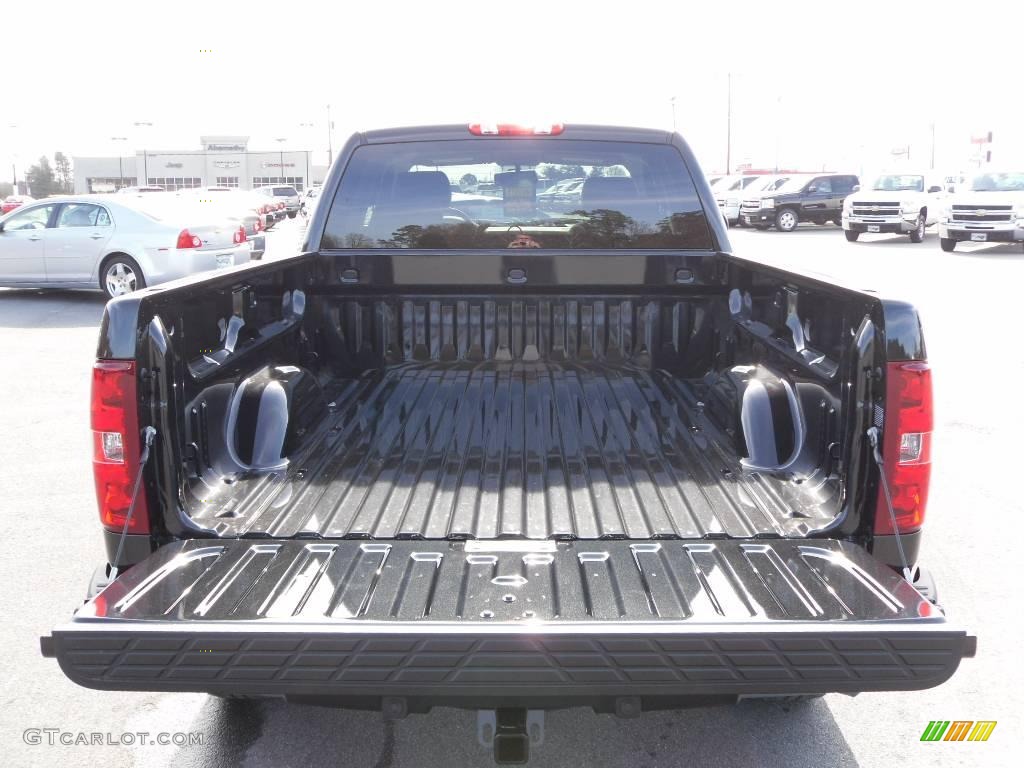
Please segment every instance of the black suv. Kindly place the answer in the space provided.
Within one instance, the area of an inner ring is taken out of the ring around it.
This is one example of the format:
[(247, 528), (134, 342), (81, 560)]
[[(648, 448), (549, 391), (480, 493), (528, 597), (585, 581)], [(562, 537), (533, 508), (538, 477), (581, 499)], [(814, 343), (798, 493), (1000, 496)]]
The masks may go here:
[(756, 198), (743, 200), (740, 213), (743, 223), (758, 229), (768, 229), (773, 224), (778, 230), (788, 232), (794, 230), (801, 221), (823, 224), (831, 221), (840, 227), (844, 199), (859, 183), (857, 176), (844, 174), (796, 175), (779, 188)]

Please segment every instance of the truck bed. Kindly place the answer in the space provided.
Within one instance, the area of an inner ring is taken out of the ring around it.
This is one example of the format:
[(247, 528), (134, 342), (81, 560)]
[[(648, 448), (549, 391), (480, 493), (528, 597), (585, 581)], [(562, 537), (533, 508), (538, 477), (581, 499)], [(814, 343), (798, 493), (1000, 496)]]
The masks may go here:
[(732, 440), (705, 417), (696, 382), (626, 364), (493, 360), (480, 363), (410, 363), (369, 371), (357, 378), (336, 381), (329, 418), (317, 437), (285, 469), (236, 478), (222, 500), (200, 505), (193, 521), (226, 536), (403, 539), (596, 539), (607, 538), (800, 537), (831, 522), (833, 514), (815, 500), (812, 490), (778, 478), (744, 470)]

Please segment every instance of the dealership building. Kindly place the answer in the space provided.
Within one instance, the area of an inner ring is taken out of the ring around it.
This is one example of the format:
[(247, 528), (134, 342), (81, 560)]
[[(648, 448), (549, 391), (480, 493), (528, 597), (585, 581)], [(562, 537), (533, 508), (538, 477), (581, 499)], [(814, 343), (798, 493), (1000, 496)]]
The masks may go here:
[(290, 184), (301, 190), (323, 183), (328, 167), (312, 165), (310, 151), (282, 150), (250, 151), (248, 147), (249, 136), (205, 136), (200, 139), (202, 149), (178, 151), (138, 150), (133, 156), (113, 157), (73, 157), (75, 193), (112, 192), (123, 186), (157, 185), (172, 190), (210, 186), (226, 186), (244, 189), (250, 189), (270, 184)]

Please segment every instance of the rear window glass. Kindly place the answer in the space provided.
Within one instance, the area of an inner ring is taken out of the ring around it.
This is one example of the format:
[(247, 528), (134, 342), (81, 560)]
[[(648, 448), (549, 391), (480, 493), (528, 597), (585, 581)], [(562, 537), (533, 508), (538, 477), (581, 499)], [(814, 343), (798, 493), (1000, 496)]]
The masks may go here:
[(274, 187), (274, 196), (296, 196), (299, 194), (295, 188), (291, 187)]
[(472, 249), (512, 248), (711, 249), (713, 241), (693, 183), (678, 151), (670, 145), (540, 139), (479, 139), (460, 141), (412, 142), (358, 147), (347, 166), (329, 214), (321, 247), (327, 249), (373, 248)]

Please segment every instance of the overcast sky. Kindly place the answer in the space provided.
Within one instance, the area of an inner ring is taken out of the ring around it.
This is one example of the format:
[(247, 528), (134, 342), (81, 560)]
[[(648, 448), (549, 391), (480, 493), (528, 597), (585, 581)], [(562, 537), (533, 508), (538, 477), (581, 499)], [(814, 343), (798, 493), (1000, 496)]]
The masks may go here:
[(672, 96), (676, 96), (676, 127), (690, 142), (708, 173), (725, 169), (728, 72), (732, 73), (732, 163), (857, 171), (892, 165), (891, 149), (910, 144), (912, 165), (928, 165), (934, 121), (938, 167), (965, 168), (970, 135), (994, 131), (994, 162), (1024, 164), (1024, 108), (1022, 98), (1024, 2), (974, 0), (970, 3), (859, 0), (854, 3), (802, 2), (608, 2), (460, 1), (347, 3), (281, 2), (73, 2), (51, 3), (5, 2), (0, 47), (6, 76), (0, 106), (0, 179), (9, 180), (12, 150), (21, 168), (41, 154), (112, 155), (137, 149), (198, 149), (200, 134), (249, 135), (251, 149), (277, 149), (276, 137), (288, 137), (286, 148), (314, 150), (314, 163), (327, 160), (326, 104), (332, 104), (335, 150), (353, 130), (422, 123), (531, 118), (672, 128)]

